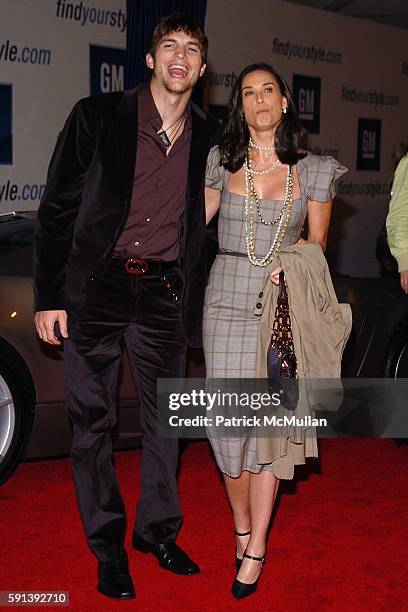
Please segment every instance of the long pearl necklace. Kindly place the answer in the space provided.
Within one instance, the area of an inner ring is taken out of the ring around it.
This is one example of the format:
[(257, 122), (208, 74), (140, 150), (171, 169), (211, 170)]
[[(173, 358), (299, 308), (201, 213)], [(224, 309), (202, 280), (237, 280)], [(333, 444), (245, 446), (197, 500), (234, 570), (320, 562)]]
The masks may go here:
[(245, 185), (245, 235), (248, 258), (251, 264), (261, 267), (265, 267), (275, 258), (279, 250), (286, 231), (293, 204), (293, 178), (292, 169), (288, 164), (285, 191), (285, 197), (283, 206), (280, 215), (272, 222), (263, 222), (266, 225), (278, 224), (275, 235), (270, 248), (265, 256), (260, 259), (256, 257), (255, 244), (254, 215), (254, 210), (253, 201), (258, 202), (257, 210), (259, 215), (259, 204), (255, 189), (253, 182), (253, 174), (251, 173), (249, 156), (248, 154), (244, 163)]
[(271, 145), (272, 146), (263, 145), (259, 145), (253, 142), (252, 137), (250, 137), (249, 140), (249, 146), (254, 149), (259, 151), (274, 152), (275, 150), (275, 146)]
[(281, 164), (280, 160), (278, 158), (272, 165), (266, 169), (262, 170), (258, 170), (258, 171), (251, 168), (251, 174), (258, 176), (266, 174), (272, 171)]
[(248, 152), (247, 157), (249, 161), (249, 169), (252, 175), (254, 175), (258, 176), (263, 175), (272, 171), (277, 167), (281, 165), (279, 158), (278, 158), (273, 162), (271, 166), (263, 170), (254, 170), (252, 167), (251, 157), (249, 149), (248, 148)]
[(263, 225), (268, 226), (274, 225), (279, 222), (283, 215), (286, 209), (287, 205), (285, 201), (280, 213), (276, 218), (271, 221), (266, 221), (263, 217), (259, 200), (256, 191), (253, 177), (254, 173), (251, 164), (251, 158), (249, 154), (246, 161), (249, 174), (249, 178), (248, 181), (250, 193), (255, 203), (257, 212), (259, 219)]

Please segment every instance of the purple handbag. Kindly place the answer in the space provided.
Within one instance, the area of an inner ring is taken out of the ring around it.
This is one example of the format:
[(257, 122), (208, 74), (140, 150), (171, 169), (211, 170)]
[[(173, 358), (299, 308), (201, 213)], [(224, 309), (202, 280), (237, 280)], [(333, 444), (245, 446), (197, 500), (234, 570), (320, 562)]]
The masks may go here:
[(299, 392), (297, 370), (297, 362), (294, 350), (288, 296), (287, 294), (283, 270), (279, 275), (279, 291), (276, 308), (272, 334), (267, 353), (267, 369), (268, 385), (270, 393), (278, 393), (280, 396), (281, 405), (289, 410), (295, 410), (297, 406), (299, 397)]

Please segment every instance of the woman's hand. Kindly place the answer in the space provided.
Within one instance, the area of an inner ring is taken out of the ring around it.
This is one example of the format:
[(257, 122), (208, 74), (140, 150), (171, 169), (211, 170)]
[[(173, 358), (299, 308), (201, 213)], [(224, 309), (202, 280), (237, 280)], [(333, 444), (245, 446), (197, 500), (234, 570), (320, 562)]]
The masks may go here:
[(273, 270), (270, 275), (270, 279), (275, 285), (279, 285), (279, 273), (283, 270), (281, 266), (279, 266)]
[(296, 244), (305, 244), (309, 242), (308, 240), (301, 238), (299, 238)]

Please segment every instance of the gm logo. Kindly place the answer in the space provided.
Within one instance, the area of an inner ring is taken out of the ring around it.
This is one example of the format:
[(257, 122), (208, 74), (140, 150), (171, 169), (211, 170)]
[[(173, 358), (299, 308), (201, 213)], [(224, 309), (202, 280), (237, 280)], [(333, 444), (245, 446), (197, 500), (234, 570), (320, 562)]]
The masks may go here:
[(357, 159), (356, 170), (372, 170), (376, 171), (380, 170), (381, 136), (381, 120), (373, 119), (366, 119), (358, 118), (358, 124), (357, 147)]
[(321, 89), (321, 78), (294, 74), (293, 77), (293, 91), (294, 101), (297, 108), (300, 120), (306, 129), (313, 134), (318, 134), (320, 130), (320, 111)]
[(13, 164), (12, 155), (12, 84), (0, 84), (0, 164), (9, 165)]
[(90, 45), (90, 85), (91, 95), (120, 91), (124, 90), (124, 79), (126, 55), (126, 49), (121, 49), (108, 47), (104, 47), (96, 45)]

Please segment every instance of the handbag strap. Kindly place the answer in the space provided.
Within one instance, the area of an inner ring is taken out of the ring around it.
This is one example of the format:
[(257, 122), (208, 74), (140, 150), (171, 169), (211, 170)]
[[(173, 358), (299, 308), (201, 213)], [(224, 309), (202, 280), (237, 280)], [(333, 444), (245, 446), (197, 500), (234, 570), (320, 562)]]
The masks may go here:
[(289, 304), (288, 296), (285, 281), (284, 273), (282, 270), (279, 274), (279, 290), (272, 332), (271, 342), (277, 346), (279, 350), (284, 350), (294, 354), (294, 349)]
[(282, 270), (279, 274), (279, 289), (278, 300), (288, 300), (287, 292), (286, 287), (284, 273)]

